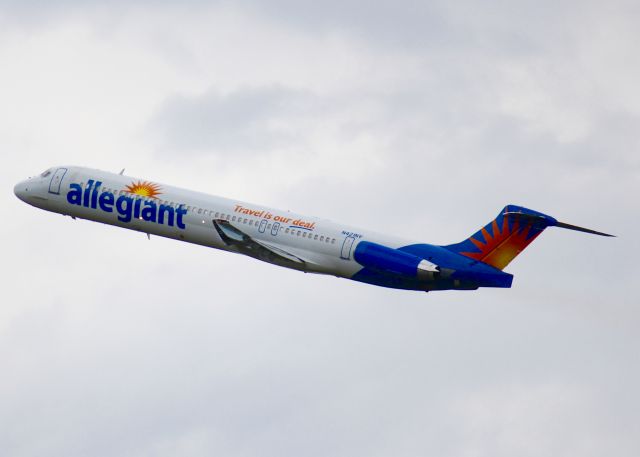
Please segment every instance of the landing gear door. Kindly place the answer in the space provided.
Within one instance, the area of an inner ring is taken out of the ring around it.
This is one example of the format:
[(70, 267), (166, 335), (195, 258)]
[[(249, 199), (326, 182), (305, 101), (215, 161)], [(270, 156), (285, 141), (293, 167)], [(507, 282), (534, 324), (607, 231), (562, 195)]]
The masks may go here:
[(342, 246), (341, 253), (341, 258), (347, 260), (351, 259), (351, 253), (353, 244), (355, 240), (355, 236), (347, 236), (344, 241)]
[(67, 168), (58, 168), (53, 175), (50, 182), (49, 187), (49, 193), (59, 195), (60, 193), (60, 189), (62, 180), (67, 171)]

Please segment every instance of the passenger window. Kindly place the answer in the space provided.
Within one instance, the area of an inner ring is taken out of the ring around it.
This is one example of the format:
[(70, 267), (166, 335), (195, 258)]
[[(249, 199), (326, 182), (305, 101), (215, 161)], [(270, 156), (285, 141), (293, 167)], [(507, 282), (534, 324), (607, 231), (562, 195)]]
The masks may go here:
[(320, 236), (320, 240), (321, 242), (324, 241), (324, 236)]
[(302, 234), (303, 238), (306, 238), (307, 234), (308, 233), (304, 232)]
[(314, 237), (314, 240), (318, 240), (318, 236), (317, 233)]
[(230, 215), (226, 215), (226, 219), (228, 222), (231, 218), (231, 216)]
[(301, 231), (299, 230), (298, 230), (296, 235), (299, 236), (301, 235)]
[(335, 244), (336, 240), (334, 237), (331, 241), (331, 244)]
[(217, 218), (219, 217), (219, 212), (216, 212), (214, 217)]
[(234, 221), (236, 221), (236, 216), (233, 216), (231, 220)]
[(202, 208), (198, 208), (198, 214), (202, 214), (202, 210), (203, 212)]
[(243, 221), (243, 224), (247, 224), (248, 220), (246, 217)]
[(327, 242), (325, 243), (329, 243), (330, 242), (330, 238), (328, 236), (325, 241)]
[(253, 220), (249, 220), (249, 225), (252, 226), (253, 224)]

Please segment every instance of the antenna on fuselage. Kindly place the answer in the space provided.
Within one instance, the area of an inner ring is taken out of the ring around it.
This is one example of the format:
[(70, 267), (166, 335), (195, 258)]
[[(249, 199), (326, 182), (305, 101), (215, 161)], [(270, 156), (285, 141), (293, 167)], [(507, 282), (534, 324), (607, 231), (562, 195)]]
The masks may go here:
[(123, 174), (125, 170), (125, 168), (123, 168), (120, 172), (119, 174), (122, 175), (123, 175)]

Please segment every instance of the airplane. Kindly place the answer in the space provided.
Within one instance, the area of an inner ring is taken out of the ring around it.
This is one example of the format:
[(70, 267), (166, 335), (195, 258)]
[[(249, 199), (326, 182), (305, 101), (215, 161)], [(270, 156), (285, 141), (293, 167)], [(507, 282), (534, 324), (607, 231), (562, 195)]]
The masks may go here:
[(17, 197), (32, 206), (56, 213), (103, 223), (160, 236), (241, 254), (276, 265), (308, 273), (325, 274), (389, 288), (423, 291), (452, 290), (474, 290), (480, 287), (510, 288), (514, 276), (502, 270), (548, 227), (556, 227), (608, 237), (612, 235), (560, 222), (551, 216), (516, 205), (506, 205), (495, 218), (468, 238), (458, 243), (447, 245), (435, 245), (402, 239), (317, 218), (183, 189), (123, 175), (78, 166), (57, 166), (15, 185), (14, 192)]

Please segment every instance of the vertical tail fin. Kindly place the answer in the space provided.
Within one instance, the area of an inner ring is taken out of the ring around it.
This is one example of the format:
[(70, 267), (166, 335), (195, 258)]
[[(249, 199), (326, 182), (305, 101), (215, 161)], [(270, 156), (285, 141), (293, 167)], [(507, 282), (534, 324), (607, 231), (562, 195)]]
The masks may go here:
[(490, 265), (501, 270), (503, 269), (549, 226), (555, 226), (605, 236), (613, 236), (607, 234), (559, 222), (555, 218), (520, 206), (507, 205), (496, 218), (467, 239), (459, 243), (445, 246), (449, 250)]

